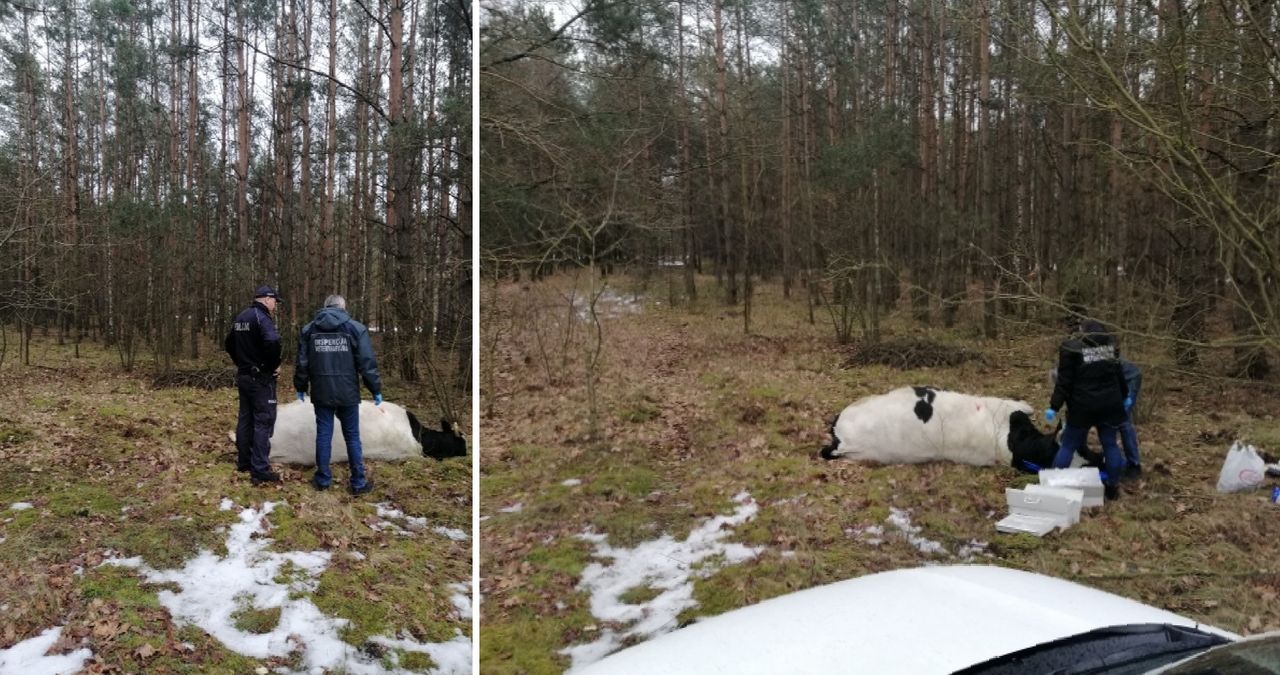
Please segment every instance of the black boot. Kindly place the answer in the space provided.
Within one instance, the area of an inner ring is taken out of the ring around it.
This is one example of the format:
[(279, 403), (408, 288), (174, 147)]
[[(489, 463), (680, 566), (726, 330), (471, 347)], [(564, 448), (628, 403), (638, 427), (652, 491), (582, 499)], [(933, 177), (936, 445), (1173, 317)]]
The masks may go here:
[(1106, 485), (1104, 488), (1105, 499), (1109, 501), (1119, 500), (1120, 496), (1120, 490), (1119, 485)]
[(260, 474), (251, 472), (250, 478), (252, 485), (256, 486), (267, 483), (277, 483), (281, 482), (281, 478), (280, 474), (274, 471), (267, 471), (269, 472)]

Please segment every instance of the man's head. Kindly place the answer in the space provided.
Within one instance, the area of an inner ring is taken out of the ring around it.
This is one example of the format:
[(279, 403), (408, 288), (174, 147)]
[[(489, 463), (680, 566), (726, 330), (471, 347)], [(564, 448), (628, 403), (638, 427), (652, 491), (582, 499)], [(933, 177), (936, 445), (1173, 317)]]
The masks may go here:
[(268, 285), (264, 285), (256, 288), (254, 300), (264, 305), (270, 312), (274, 312), (279, 299), (278, 293), (274, 287)]
[(332, 294), (327, 297), (324, 303), (324, 308), (334, 308), (346, 311), (346, 304), (343, 296), (336, 294)]

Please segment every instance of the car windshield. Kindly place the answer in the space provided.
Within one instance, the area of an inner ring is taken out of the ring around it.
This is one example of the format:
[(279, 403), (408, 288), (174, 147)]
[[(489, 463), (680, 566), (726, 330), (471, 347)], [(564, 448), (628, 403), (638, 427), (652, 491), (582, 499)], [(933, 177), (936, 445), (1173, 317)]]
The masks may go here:
[(1262, 638), (1244, 640), (1212, 650), (1165, 670), (1161, 671), (1161, 675), (1274, 675), (1280, 672), (1280, 635), (1270, 635)]
[[(1023, 675), (1031, 673), (1070, 675), (1138, 675), (1182, 660), (1216, 646), (1228, 644), (1230, 639), (1189, 627), (1158, 624), (1139, 624), (1104, 628), (1065, 638), (1008, 654), (959, 671), (954, 675)], [(1213, 670), (1187, 670), (1185, 674), (1218, 672)], [(1242, 671), (1226, 670), (1233, 673)]]

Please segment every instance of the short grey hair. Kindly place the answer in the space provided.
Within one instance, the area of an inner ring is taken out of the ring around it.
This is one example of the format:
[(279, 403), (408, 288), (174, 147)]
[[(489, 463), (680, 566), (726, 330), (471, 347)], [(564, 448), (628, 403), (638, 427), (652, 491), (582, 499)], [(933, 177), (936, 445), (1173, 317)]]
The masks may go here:
[(344, 297), (338, 294), (334, 294), (329, 296), (325, 299), (324, 306), (326, 308), (336, 308), (346, 310), (346, 303)]

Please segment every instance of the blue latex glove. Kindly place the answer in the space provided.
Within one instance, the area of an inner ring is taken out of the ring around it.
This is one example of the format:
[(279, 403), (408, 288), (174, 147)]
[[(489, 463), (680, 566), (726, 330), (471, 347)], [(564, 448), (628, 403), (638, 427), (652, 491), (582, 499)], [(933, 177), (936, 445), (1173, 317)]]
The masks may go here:
[(305, 398), (306, 396), (305, 392), (303, 392), (299, 391), (298, 393), (297, 391), (297, 397), (298, 401), (305, 402)]
[(374, 395), (375, 406), (380, 406), (383, 401), (382, 395), (380, 393)]
[(1132, 396), (1125, 398), (1123, 403), (1125, 411), (1129, 412), (1133, 406), (1134, 402)]
[(1046, 421), (1051, 423), (1055, 421), (1056, 415), (1056, 411), (1050, 407), (1045, 410), (1045, 417)]

